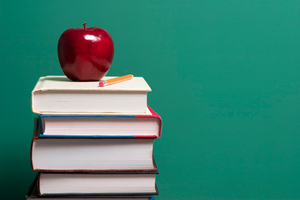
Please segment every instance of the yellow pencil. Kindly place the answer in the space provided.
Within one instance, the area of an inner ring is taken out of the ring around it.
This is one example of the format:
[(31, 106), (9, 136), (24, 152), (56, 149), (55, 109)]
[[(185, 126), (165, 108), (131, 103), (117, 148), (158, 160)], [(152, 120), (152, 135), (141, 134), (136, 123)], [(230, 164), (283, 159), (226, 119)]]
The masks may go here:
[(99, 82), (99, 86), (102, 87), (110, 85), (117, 83), (123, 82), (124, 81), (131, 80), (133, 77), (134, 76), (130, 74), (128, 75), (127, 75), (111, 79), (107, 80), (103, 80)]

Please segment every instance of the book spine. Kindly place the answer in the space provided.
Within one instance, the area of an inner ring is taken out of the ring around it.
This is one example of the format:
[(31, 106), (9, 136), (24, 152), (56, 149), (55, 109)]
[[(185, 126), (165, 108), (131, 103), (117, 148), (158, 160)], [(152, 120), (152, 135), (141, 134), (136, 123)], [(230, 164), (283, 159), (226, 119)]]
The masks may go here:
[(35, 118), (34, 121), (33, 132), (32, 141), (31, 139), (30, 153), (30, 157), (31, 167), (33, 171), (35, 171), (33, 163), (33, 154), (32, 156), (34, 142), (36, 138), (37, 140), (38, 136), (38, 127), (39, 125), (38, 118)]

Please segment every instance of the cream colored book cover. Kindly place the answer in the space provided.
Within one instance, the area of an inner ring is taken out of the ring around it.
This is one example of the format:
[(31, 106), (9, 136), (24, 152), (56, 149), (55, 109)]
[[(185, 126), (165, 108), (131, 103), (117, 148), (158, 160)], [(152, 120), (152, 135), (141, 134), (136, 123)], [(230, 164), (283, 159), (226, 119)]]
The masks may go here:
[[(38, 92), (36, 91), (55, 90), (84, 90), (107, 91), (141, 91), (150, 92), (151, 90), (150, 86), (147, 83), (143, 77), (134, 77), (130, 80), (115, 84), (104, 87), (98, 87), (99, 81), (94, 81), (80, 82), (72, 81), (65, 76), (46, 76), (44, 77), (40, 77), (33, 91), (33, 93)], [(107, 76), (100, 80), (106, 80), (111, 79), (116, 77), (113, 76)]]
[[(152, 90), (143, 77), (134, 77), (130, 80), (104, 87), (99, 87), (99, 81), (81, 82), (70, 81), (66, 76), (46, 76), (44, 77), (40, 77), (32, 92), (31, 100), (32, 110), (34, 113), (41, 114), (79, 114), (77, 113), (84, 114), (84, 113), (91, 114), (135, 114), (148, 115), (150, 113), (147, 107), (147, 93)], [(107, 80), (116, 77), (110, 76), (106, 76), (101, 80)]]

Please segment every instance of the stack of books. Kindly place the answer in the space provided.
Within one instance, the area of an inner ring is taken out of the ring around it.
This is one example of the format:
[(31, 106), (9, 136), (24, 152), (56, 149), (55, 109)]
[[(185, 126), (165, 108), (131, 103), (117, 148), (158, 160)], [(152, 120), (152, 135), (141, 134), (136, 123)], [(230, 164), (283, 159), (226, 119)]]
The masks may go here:
[[(160, 116), (147, 105), (147, 94), (152, 90), (143, 77), (135, 77), (131, 80), (105, 87), (98, 87), (98, 82), (74, 82), (63, 76), (46, 76), (40, 78), (32, 92), (32, 111), (40, 115), (34, 121), (34, 127), (31, 148), (31, 161), (32, 169), (38, 172), (26, 195), (26, 199), (70, 199), (129, 200), (145, 200), (154, 199), (154, 195), (158, 195), (156, 183), (157, 167), (153, 153), (153, 145), (155, 140), (161, 136), (162, 128), (162, 121)], [(105, 80), (114, 77), (104, 77)]]

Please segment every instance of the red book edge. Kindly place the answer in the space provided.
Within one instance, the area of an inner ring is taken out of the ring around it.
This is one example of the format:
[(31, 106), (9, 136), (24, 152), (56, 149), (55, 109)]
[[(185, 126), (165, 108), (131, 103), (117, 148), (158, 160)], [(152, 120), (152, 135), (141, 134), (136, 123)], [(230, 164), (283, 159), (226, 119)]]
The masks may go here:
[[(134, 117), (139, 118), (154, 118), (158, 119), (159, 123), (159, 132), (157, 138), (160, 138), (162, 133), (162, 119), (160, 115), (159, 115), (152, 109), (148, 106), (147, 106), (152, 115), (137, 115)], [(150, 136), (135, 136), (135, 138), (148, 138), (152, 136)], [(156, 137), (155, 135), (152, 137)]]
[(38, 187), (38, 192), (41, 196), (42, 192), (41, 194), (40, 181), (40, 174), (39, 172), (37, 181)]

